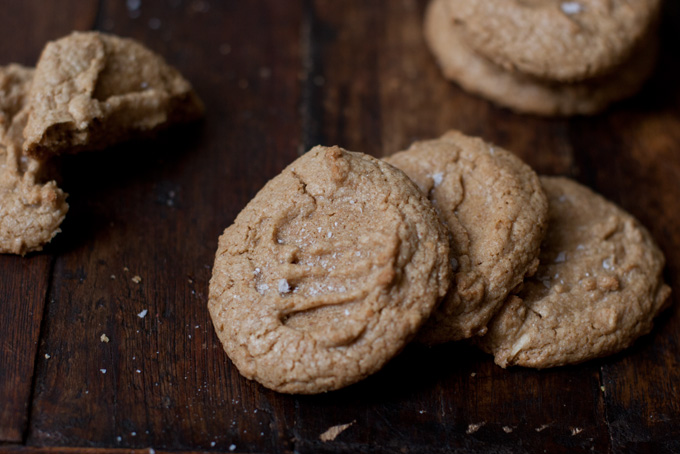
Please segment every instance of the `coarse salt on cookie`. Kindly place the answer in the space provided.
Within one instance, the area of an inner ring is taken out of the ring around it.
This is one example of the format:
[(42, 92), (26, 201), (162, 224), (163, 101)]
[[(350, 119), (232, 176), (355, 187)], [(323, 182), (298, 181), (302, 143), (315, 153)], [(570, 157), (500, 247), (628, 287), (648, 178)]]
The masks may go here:
[(583, 7), (580, 3), (576, 2), (563, 2), (560, 6), (563, 12), (566, 14), (572, 15), (580, 13), (583, 9)]
[(316, 147), (301, 157), (266, 185), (244, 209), (220, 238), (211, 281), (208, 307), (219, 338), (229, 356), (242, 375), (280, 392), (309, 394), (337, 389), (355, 382), (378, 370), (411, 339), (445, 293), (450, 281), (448, 236), (433, 207), (404, 173), (375, 158), (337, 148)]

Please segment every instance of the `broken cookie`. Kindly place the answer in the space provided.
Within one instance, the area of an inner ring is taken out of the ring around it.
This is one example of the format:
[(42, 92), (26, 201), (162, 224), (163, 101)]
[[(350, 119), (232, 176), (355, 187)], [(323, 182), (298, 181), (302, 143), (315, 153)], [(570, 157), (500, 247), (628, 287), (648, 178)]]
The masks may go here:
[(95, 32), (75, 32), (70, 35), (47, 44), (38, 62), (29, 98), (30, 110), (24, 134), (24, 150), (27, 155), (42, 159), (59, 154), (101, 149), (132, 138), (150, 134), (176, 123), (195, 120), (202, 115), (203, 106), (187, 80), (159, 56), (133, 40)]
[(42, 182), (42, 176), (45, 164), (22, 154), (22, 132), (28, 116), (28, 109), (26, 103), (28, 91), (34, 70), (16, 65), (0, 68), (0, 253), (24, 254), (39, 250), (56, 235), (68, 209), (68, 205), (65, 201), (66, 196), (54, 181)]

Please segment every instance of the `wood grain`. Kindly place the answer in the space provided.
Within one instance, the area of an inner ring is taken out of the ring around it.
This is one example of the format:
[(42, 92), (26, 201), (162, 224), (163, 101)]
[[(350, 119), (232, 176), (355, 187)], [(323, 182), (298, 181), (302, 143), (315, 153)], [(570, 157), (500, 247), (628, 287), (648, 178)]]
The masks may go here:
[[(404, 149), (416, 140), (435, 137), (452, 128), (483, 137), (518, 154), (542, 174), (569, 175), (596, 189), (640, 218), (667, 254), (666, 278), (675, 289), (680, 285), (680, 114), (680, 66), (675, 31), (680, 24), (680, 5), (669, 1), (663, 16), (663, 57), (657, 73), (641, 94), (595, 117), (556, 120), (517, 115), (469, 94), (443, 79), (422, 38), (421, 17), (427, 0), (320, 0), (243, 2), (202, 0), (61, 2), (59, 7), (36, 0), (8, 4), (0, 24), (0, 58), (31, 64), (45, 41), (76, 29), (92, 28), (137, 39), (166, 58), (191, 80), (207, 107), (205, 121), (166, 132), (153, 140), (125, 144), (104, 152), (68, 157), (61, 162), (63, 184), (72, 207), (61, 233), (44, 253), (27, 258), (0, 257), (0, 443), (0, 451), (38, 453), (175, 451), (306, 453), (574, 453), (680, 452), (680, 381), (679, 318), (675, 304), (660, 317), (653, 332), (621, 354), (575, 366), (542, 371), (497, 368), (488, 356), (464, 343), (428, 348), (412, 345), (374, 376), (349, 388), (318, 396), (281, 396), (241, 377), (225, 355), (213, 331), (206, 308), (208, 284), (218, 236), (261, 187), (300, 154), (315, 144), (334, 145), (382, 156)], [(329, 439), (320, 438), (328, 429), (349, 424)]]
[[(212, 4), (192, 2), (166, 4), (142, 3), (141, 10), (129, 10), (124, 2), (107, 2), (99, 15), (102, 28), (120, 35), (134, 37), (161, 54), (191, 80), (206, 103), (205, 123), (178, 128), (154, 140), (127, 144), (104, 152), (74, 157), (63, 162), (64, 187), (71, 195), (72, 208), (59, 244), (41, 352), (52, 354), (50, 362), (38, 366), (28, 444), (33, 445), (197, 449), (225, 449), (233, 443), (245, 451), (278, 449), (289, 445), (292, 404), (242, 379), (229, 362), (214, 334), (206, 308), (208, 282), (219, 234), (261, 186), (297, 155), (301, 132), (298, 115), (301, 61), (298, 36), (302, 11), (272, 0), (263, 11), (253, 3)], [(107, 344), (99, 340), (103, 333), (110, 339)]]
[[(48, 245), (44, 253), (32, 254), (28, 257), (0, 256), (0, 312), (2, 316), (0, 323), (0, 441), (22, 441), (26, 427), (35, 361), (44, 361), (45, 357), (36, 357), (37, 347), (44, 306), (50, 280), (52, 259), (50, 255), (53, 246)], [(45, 4), (34, 2), (8, 2), (2, 6), (3, 11), (0, 17), (0, 28), (3, 37), (0, 41), (0, 65), (18, 63), (28, 66), (34, 65), (45, 42), (68, 33), (75, 29), (90, 29), (93, 25), (96, 12), (96, 1), (69, 1)]]

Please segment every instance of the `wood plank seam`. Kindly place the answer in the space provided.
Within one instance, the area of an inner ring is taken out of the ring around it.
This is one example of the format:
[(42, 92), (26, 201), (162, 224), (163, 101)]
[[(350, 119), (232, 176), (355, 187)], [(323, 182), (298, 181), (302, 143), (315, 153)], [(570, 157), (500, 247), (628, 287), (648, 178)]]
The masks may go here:
[(33, 416), (33, 403), (37, 381), (37, 371), (39, 366), (41, 346), (43, 340), (43, 336), (46, 330), (47, 318), (47, 314), (49, 311), (50, 296), (54, 278), (54, 273), (56, 261), (56, 257), (52, 255), (48, 270), (48, 282), (45, 291), (39, 330), (36, 347), (32, 371), (30, 391), (29, 397), (27, 403), (27, 411), (24, 420), (24, 426), (22, 432), (22, 443), (26, 445), (31, 425), (31, 421)]

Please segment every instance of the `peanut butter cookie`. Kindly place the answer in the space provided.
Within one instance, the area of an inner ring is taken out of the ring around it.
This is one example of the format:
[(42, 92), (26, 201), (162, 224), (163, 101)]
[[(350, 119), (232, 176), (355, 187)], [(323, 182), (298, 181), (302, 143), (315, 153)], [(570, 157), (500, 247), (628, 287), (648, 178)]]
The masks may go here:
[(454, 81), (467, 91), (484, 97), (500, 105), (519, 112), (550, 116), (586, 115), (598, 113), (614, 102), (628, 97), (638, 92), (655, 67), (658, 51), (658, 36), (654, 33), (640, 42), (630, 58), (620, 64), (610, 74), (576, 83), (561, 83), (539, 79), (517, 72), (511, 72), (477, 54), (468, 47), (460, 32), (460, 26), (454, 22), (447, 6), (447, 0), (433, 0), (428, 6), (425, 17), (425, 34), (426, 40), (446, 78)]
[(534, 277), (526, 280), (522, 291), (509, 299), (490, 324), (488, 334), (478, 340), (482, 348), (494, 355), (496, 363), (502, 367), (513, 365), (541, 368), (577, 363), (616, 352), (629, 346), (635, 339), (651, 330), (653, 318), (667, 305), (670, 288), (663, 283), (662, 272), (665, 259), (648, 232), (632, 216), (587, 188), (566, 178), (542, 177), (541, 181), (549, 199), (549, 229), (541, 251), (539, 269)]
[(31, 109), (24, 133), (24, 150), (30, 156), (44, 159), (53, 155), (100, 149), (131, 138), (149, 134), (178, 122), (194, 120), (202, 114), (203, 106), (189, 83), (159, 56), (133, 40), (94, 32), (75, 32), (68, 36), (47, 44), (37, 64), (29, 102)]
[(211, 282), (208, 307), (218, 336), (230, 358), (243, 375), (277, 391), (289, 393), (316, 393), (337, 389), (355, 382), (377, 371), (411, 339), (447, 291), (450, 280), (448, 235), (431, 204), (403, 172), (375, 158), (337, 148), (316, 147), (291, 164), (265, 186), (245, 208), (220, 238)]
[(44, 164), (22, 154), (23, 131), (28, 115), (26, 101), (34, 69), (13, 65), (5, 67), (0, 67), (0, 253), (24, 254), (39, 250), (56, 235), (68, 209), (63, 191), (57, 187), (54, 181), (42, 182)]
[(661, 0), (574, 0), (446, 0), (449, 4), (449, 10), (466, 42), (475, 53), (510, 71), (517, 71), (537, 78), (566, 82), (581, 81), (606, 74), (630, 58), (632, 52), (656, 25)]
[(451, 255), (454, 271), (453, 285), (442, 303), (418, 334), (418, 340), (431, 345), (485, 334), (487, 323), (500, 307), (509, 293), (537, 269), (539, 248), (547, 225), (547, 201), (537, 176), (529, 167), (513, 154), (478, 138), (469, 137), (452, 130), (438, 139), (414, 143), (409, 149), (384, 159), (405, 172), (431, 200), (441, 219), (448, 226), (452, 236)]

